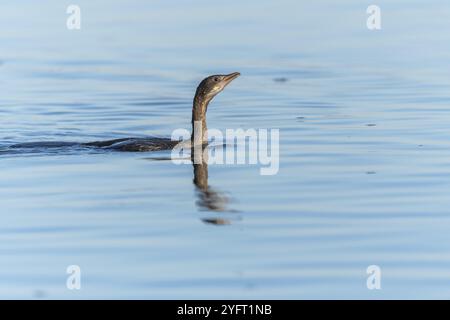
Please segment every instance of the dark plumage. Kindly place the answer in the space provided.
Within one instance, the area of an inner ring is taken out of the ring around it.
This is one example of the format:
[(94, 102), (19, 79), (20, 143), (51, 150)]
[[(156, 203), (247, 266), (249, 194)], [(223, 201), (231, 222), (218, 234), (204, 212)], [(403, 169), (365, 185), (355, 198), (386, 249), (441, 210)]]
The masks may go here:
[(95, 147), (106, 148), (118, 151), (131, 152), (158, 151), (161, 150), (166, 150), (174, 148), (180, 141), (173, 141), (169, 139), (165, 138), (159, 138), (153, 137), (151, 138), (128, 138), (105, 141), (92, 142), (83, 144), (83, 146)]
[[(35, 142), (16, 144), (9, 147), (12, 148), (52, 148), (75, 147), (79, 147), (98, 148), (129, 152), (138, 152), (168, 150), (172, 149), (181, 141), (173, 141), (167, 138), (148, 137), (150, 138), (125, 138), (103, 141), (96, 141), (87, 143), (67, 142)], [(191, 145), (198, 144), (203, 145), (207, 143), (207, 138), (206, 113), (209, 102), (229, 84), (233, 80), (241, 74), (236, 72), (226, 75), (214, 75), (206, 78), (198, 85), (193, 102), (192, 117), (192, 130)], [(194, 133), (194, 126), (195, 123), (201, 124), (195, 128), (201, 133), (198, 135)]]

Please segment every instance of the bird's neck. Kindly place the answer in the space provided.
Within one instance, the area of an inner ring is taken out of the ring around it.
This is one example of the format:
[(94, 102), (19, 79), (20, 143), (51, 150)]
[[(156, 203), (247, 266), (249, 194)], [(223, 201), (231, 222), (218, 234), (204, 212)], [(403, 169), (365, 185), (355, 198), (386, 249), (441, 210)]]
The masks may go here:
[(191, 140), (192, 146), (198, 145), (202, 145), (207, 144), (208, 139), (207, 132), (206, 113), (209, 101), (203, 98), (196, 95), (193, 102), (192, 117), (192, 129)]

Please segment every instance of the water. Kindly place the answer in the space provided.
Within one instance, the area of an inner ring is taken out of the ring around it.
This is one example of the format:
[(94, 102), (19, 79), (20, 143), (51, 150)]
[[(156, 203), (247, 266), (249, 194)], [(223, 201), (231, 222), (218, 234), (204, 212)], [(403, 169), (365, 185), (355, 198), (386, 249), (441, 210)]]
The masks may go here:
[[(218, 197), (229, 198), (226, 210), (213, 210), (202, 203), (202, 193), (193, 185), (193, 166), (172, 164), (166, 152), (136, 154), (72, 150), (0, 154), (0, 298), (52, 298), (75, 299), (100, 298), (279, 298), (298, 299), (321, 298), (450, 298), (450, 188), (449, 79), (450, 8), (446, 1), (376, 1), (382, 10), (382, 31), (370, 31), (366, 28), (367, 4), (353, 0), (340, 5), (335, 1), (245, 1), (214, 2), (203, 0), (188, 4), (183, 1), (76, 1), (82, 10), (82, 30), (66, 30), (66, 5), (58, 1), (26, 1), (2, 4), (0, 24), (0, 88), (0, 139), (2, 148), (17, 142), (44, 141), (87, 141), (146, 135), (169, 136), (174, 128), (189, 128), (192, 95), (199, 80), (210, 74), (240, 71), (243, 75), (214, 100), (208, 111), (209, 128), (279, 128), (281, 137), (279, 174), (272, 176), (260, 176), (258, 166), (233, 166), (209, 165), (209, 187)], [(66, 289), (66, 267), (77, 264), (82, 270), (82, 290)], [(378, 265), (382, 271), (382, 290), (367, 290), (367, 266)]]

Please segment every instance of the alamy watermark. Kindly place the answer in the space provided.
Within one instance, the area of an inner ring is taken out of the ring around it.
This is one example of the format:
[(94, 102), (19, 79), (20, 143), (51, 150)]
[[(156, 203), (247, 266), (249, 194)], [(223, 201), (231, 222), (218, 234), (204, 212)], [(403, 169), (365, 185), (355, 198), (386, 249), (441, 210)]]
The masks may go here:
[(81, 288), (81, 268), (77, 265), (71, 265), (67, 267), (66, 272), (69, 275), (66, 281), (66, 285), (67, 289), (72, 290), (80, 290)]
[(66, 10), (66, 13), (70, 15), (69, 16), (66, 21), (66, 26), (68, 30), (80, 30), (81, 28), (81, 8), (77, 5), (69, 5)]
[(369, 276), (368, 277), (366, 283), (367, 288), (370, 290), (380, 290), (381, 288), (381, 269), (379, 266), (375, 265), (371, 265), (367, 267), (366, 271)]
[(369, 30), (380, 30), (381, 28), (381, 10), (379, 6), (375, 5), (371, 5), (367, 7), (366, 13), (370, 15), (369, 16), (366, 21), (366, 25)]
[[(260, 175), (274, 175), (278, 173), (279, 169), (279, 144), (280, 134), (278, 129), (226, 129), (225, 133), (217, 129), (208, 129), (207, 134), (210, 141), (210, 145), (215, 146), (210, 150), (203, 148), (202, 143), (196, 144), (190, 142), (191, 138), (191, 132), (185, 129), (175, 129), (172, 134), (172, 140), (189, 142), (188, 147), (180, 145), (182, 147), (172, 149), (172, 161), (176, 164), (189, 164), (193, 161), (195, 165), (207, 159), (207, 164), (244, 165), (242, 164), (256, 165), (260, 165)], [(206, 133), (202, 132), (202, 125), (200, 121), (194, 122), (194, 134), (199, 135), (200, 138), (192, 140), (204, 142), (203, 136)], [(193, 152), (202, 156), (186, 157)]]

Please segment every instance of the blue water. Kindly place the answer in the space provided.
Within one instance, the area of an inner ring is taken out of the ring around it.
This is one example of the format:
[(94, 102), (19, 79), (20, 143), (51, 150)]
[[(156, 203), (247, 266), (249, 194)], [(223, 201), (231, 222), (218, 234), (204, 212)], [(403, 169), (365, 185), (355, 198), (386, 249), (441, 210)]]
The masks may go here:
[[(230, 298), (275, 299), (347, 298), (368, 299), (393, 298), (450, 298), (450, 44), (450, 7), (447, 1), (376, 1), (382, 13), (382, 30), (370, 31), (366, 26), (368, 1), (295, 1), (137, 1), (76, 0), (82, 11), (82, 30), (70, 31), (66, 29), (66, 4), (55, 0), (27, 1), (3, 3), (0, 13), (0, 153), (0, 298), (50, 299), (127, 298)], [(218, 195), (229, 199), (226, 210), (211, 210), (201, 204), (201, 194), (194, 185), (192, 165), (176, 165), (164, 159), (170, 152), (144, 153), (87, 152), (74, 149), (15, 153), (4, 151), (13, 143), (40, 141), (88, 141), (146, 135), (169, 136), (175, 128), (189, 128), (193, 94), (199, 81), (209, 74), (236, 72), (243, 73), (208, 107), (209, 128), (280, 129), (280, 171), (274, 176), (262, 176), (256, 165), (209, 165), (209, 185)], [(368, 265), (378, 265), (381, 270), (381, 290), (368, 290), (366, 284)], [(68, 265), (81, 267), (81, 290), (68, 290), (66, 284)]]

